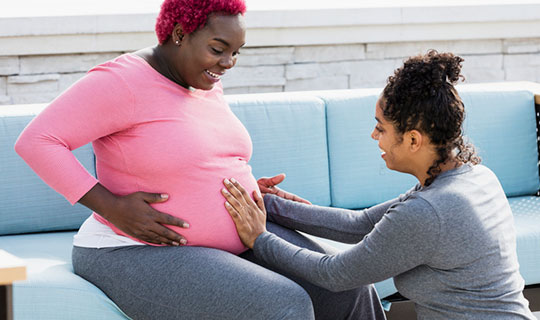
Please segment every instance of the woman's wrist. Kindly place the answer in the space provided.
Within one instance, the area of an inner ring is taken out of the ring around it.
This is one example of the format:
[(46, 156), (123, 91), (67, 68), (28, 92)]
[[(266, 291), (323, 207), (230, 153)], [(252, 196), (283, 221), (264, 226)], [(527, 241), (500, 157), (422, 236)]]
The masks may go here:
[(121, 207), (122, 205), (120, 196), (118, 197), (105, 188), (105, 187), (98, 183), (83, 196), (79, 201), (79, 202), (100, 215), (104, 218), (108, 220), (115, 215), (114, 212), (122, 212)]
[(259, 242), (263, 241), (262, 239), (266, 237), (268, 233), (269, 234), (271, 233), (266, 230), (265, 230), (257, 236), (254, 240), (250, 248), (250, 249), (255, 250), (255, 247), (257, 246), (258, 240)]

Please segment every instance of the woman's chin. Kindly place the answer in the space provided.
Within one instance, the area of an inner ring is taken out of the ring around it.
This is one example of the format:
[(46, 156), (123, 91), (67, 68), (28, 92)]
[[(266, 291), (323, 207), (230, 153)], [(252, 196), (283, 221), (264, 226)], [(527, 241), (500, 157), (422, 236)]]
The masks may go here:
[(214, 83), (210, 84), (205, 84), (204, 86), (200, 86), (196, 87), (196, 89), (208, 91), (213, 89), (215, 85)]
[(385, 159), (385, 164), (388, 169), (393, 171), (397, 171), (395, 167)]

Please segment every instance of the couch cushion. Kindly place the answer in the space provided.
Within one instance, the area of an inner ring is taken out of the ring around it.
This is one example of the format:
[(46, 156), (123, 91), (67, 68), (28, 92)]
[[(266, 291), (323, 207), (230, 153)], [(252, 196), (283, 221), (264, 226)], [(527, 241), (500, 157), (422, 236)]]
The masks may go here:
[[(15, 105), (0, 108), (0, 169), (0, 226), (0, 234), (10, 234), (59, 230), (72, 230), (77, 229), (90, 213), (88, 209), (78, 204), (73, 207), (64, 198), (49, 187), (34, 173), (14, 151), (14, 144), (20, 133), (33, 117), (43, 109), (45, 105)], [(95, 174), (93, 153), (90, 145), (86, 145), (74, 152), (83, 165), (93, 174)]]
[(369, 137), (375, 125), (375, 104), (380, 93), (381, 89), (360, 89), (354, 90), (323, 91), (315, 93), (326, 102), (329, 152), (329, 163), (331, 175), (331, 184), (332, 206), (347, 208), (365, 208), (386, 201), (406, 191), (416, 184), (416, 179), (412, 176), (389, 170), (381, 157), (377, 142)]
[[(332, 205), (337, 207), (354, 208), (368, 207), (394, 197), (404, 192), (418, 182), (413, 176), (388, 170), (382, 158), (376, 142), (370, 138), (375, 122), (375, 104), (381, 89), (323, 91), (315, 93), (327, 103), (327, 118)], [(467, 116), (464, 126), (464, 132), (476, 146), (484, 164), (495, 172), (508, 196), (527, 195), (534, 194), (540, 187), (538, 172), (534, 96), (530, 91), (513, 89), (507, 90), (463, 86), (458, 88), (465, 104)]]
[(14, 318), (18, 320), (44, 320), (79, 319), (83, 320), (114, 319), (128, 319), (121, 310), (100, 290), (89, 282), (74, 274), (71, 261), (72, 238), (75, 232), (53, 232), (49, 233), (5, 236), (0, 237), (0, 248), (24, 260), (27, 264), (27, 280), (14, 283), (13, 292)]
[(531, 195), (536, 193), (540, 187), (538, 164), (537, 139), (534, 97), (532, 92), (521, 90), (508, 91), (498, 90), (478, 90), (472, 91), (465, 87), (460, 93), (466, 108), (467, 115), (464, 127), (465, 134), (470, 137), (477, 148), (478, 153), (482, 158), (482, 163), (491, 169), (499, 179), (507, 196)]
[(512, 197), (508, 199), (513, 212), (517, 238), (517, 251), (520, 268), (520, 272), (524, 279), (527, 285), (540, 283), (540, 219), (540, 197), (532, 196), (525, 196), (521, 197)]
[(325, 106), (323, 101), (315, 97), (303, 96), (297, 94), (281, 93), (259, 94), (233, 95), (226, 97), (233, 111), (243, 123), (249, 132), (253, 143), (253, 155), (250, 161), (255, 177), (270, 176), (281, 173), (286, 173), (287, 177), (280, 187), (307, 199), (316, 204), (323, 205), (330, 205), (328, 157), (326, 138)]

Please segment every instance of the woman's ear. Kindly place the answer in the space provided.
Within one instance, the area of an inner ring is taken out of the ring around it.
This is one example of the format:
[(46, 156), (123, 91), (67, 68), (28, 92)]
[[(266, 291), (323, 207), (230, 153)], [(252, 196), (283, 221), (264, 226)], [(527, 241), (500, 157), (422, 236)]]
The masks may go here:
[(421, 147), (424, 142), (425, 138), (418, 130), (412, 130), (405, 134), (408, 136), (408, 141), (410, 146), (410, 150), (413, 152), (418, 151)]
[(175, 45), (180, 46), (181, 46), (184, 35), (182, 27), (180, 24), (176, 24), (173, 30), (172, 35), (172, 40)]

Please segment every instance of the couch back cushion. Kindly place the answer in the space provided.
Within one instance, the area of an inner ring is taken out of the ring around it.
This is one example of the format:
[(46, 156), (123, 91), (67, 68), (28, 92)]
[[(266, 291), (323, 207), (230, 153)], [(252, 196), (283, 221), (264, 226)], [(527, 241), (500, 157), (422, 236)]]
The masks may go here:
[[(14, 151), (14, 144), (17, 138), (26, 125), (46, 106), (43, 105), (0, 106), (0, 235), (60, 230), (76, 230), (90, 214), (90, 210), (79, 204), (72, 206), (61, 196), (43, 182)], [(76, 150), (75, 154), (79, 160), (91, 173), (95, 175), (94, 158), (91, 146), (87, 145)]]
[(320, 205), (330, 205), (330, 186), (326, 137), (326, 129), (325, 106), (323, 101), (317, 97), (286, 93), (274, 93), (270, 94), (256, 94), (234, 95), (226, 97), (233, 111), (243, 123), (249, 132), (253, 143), (253, 155), (250, 163), (255, 177), (272, 176), (284, 172), (287, 176), (281, 187)]
[[(413, 176), (389, 170), (381, 158), (377, 142), (369, 138), (375, 124), (375, 104), (381, 89), (359, 89), (339, 91), (324, 91), (315, 93), (324, 100), (327, 106), (327, 119), (332, 205), (337, 207), (354, 208), (368, 207), (396, 196), (412, 187), (418, 182)], [(464, 127), (464, 132), (476, 146), (484, 164), (493, 170), (498, 176), (505, 191), (508, 196), (534, 194), (540, 187), (537, 161), (536, 126), (533, 94), (529, 91), (489, 89), (489, 84), (484, 88), (461, 86), (459, 90), (466, 107), (467, 117)]]
[(412, 187), (416, 182), (414, 177), (387, 169), (381, 157), (377, 142), (370, 137), (375, 124), (375, 104), (380, 93), (381, 89), (360, 89), (356, 90), (323, 91), (315, 93), (325, 101), (327, 108), (327, 119), (329, 154), (329, 165), (331, 176), (331, 186), (332, 206), (347, 208), (359, 208), (368, 207), (392, 198)]
[(540, 187), (538, 167), (538, 153), (534, 96), (532, 92), (521, 90), (495, 90), (488, 87), (484, 90), (472, 89), (465, 87), (459, 91), (466, 108), (467, 115), (463, 130), (477, 148), (478, 153), (482, 159), (482, 163), (494, 171), (500, 181), (507, 196), (531, 195), (537, 192)]
[[(250, 133), (254, 148), (250, 163), (255, 177), (270, 176), (283, 172), (288, 175), (282, 187), (320, 205), (350, 208), (364, 208), (384, 201), (402, 193), (417, 183), (416, 179), (409, 175), (388, 170), (381, 158), (377, 142), (369, 138), (374, 125), (374, 107), (381, 89), (360, 89), (312, 92), (232, 95), (226, 97), (233, 111), (244, 124)], [(463, 86), (458, 89), (465, 103), (467, 114), (464, 130), (476, 146), (484, 164), (497, 174), (508, 196), (534, 194), (540, 187), (538, 175), (535, 115), (533, 93), (525, 90), (493, 88), (488, 85), (484, 87)], [(67, 201), (44, 183), (14, 152), (13, 146), (19, 134), (32, 118), (43, 109), (45, 105), (0, 106), (0, 176), (0, 234), (8, 234), (77, 229), (91, 211), (78, 204), (72, 207)], [(74, 152), (81, 163), (95, 176), (94, 157), (90, 144)]]

